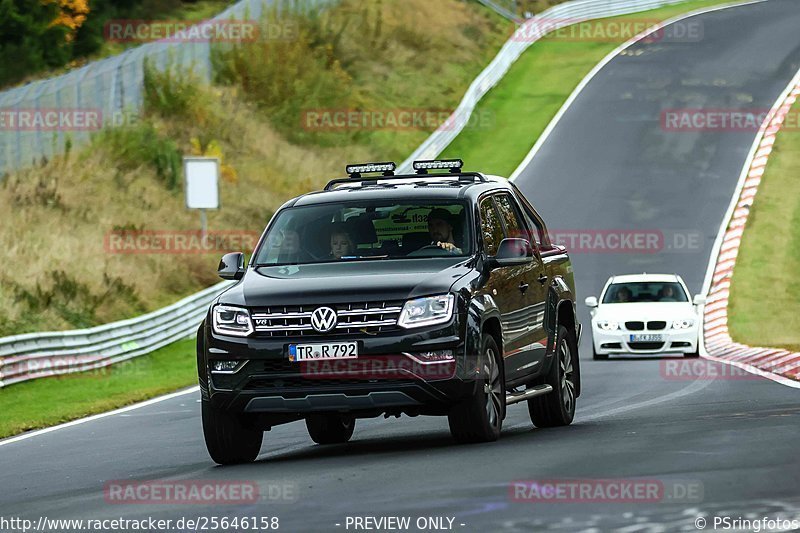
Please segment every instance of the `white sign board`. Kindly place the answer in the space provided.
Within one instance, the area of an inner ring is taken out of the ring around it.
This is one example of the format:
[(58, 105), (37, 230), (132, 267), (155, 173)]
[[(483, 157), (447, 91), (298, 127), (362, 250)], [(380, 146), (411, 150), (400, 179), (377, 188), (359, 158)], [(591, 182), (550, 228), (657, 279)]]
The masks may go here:
[(186, 206), (190, 209), (219, 209), (219, 188), (218, 184), (219, 172), (219, 162), (218, 158), (194, 157), (184, 157), (183, 161), (184, 165), (186, 200)]

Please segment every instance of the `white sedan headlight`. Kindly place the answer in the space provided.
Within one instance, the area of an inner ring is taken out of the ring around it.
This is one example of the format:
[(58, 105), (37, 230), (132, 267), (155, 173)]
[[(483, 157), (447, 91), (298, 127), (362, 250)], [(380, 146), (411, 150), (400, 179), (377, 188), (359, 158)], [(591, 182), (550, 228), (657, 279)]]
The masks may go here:
[(619, 323), (615, 321), (597, 321), (596, 323), (598, 327), (602, 330), (607, 331), (614, 331), (619, 329)]
[(212, 312), (212, 326), (214, 332), (223, 335), (242, 336), (246, 336), (250, 334), (254, 331), (251, 319), (248, 310), (244, 308), (222, 305), (216, 305)]
[(453, 313), (454, 303), (454, 296), (450, 294), (436, 296), (416, 299), (407, 301), (405, 304), (398, 320), (398, 325), (404, 328), (409, 328), (427, 326), (446, 323), (451, 319)]
[(677, 320), (673, 321), (672, 325), (673, 329), (680, 330), (684, 329), (688, 329), (695, 325), (694, 319), (685, 319), (681, 320)]

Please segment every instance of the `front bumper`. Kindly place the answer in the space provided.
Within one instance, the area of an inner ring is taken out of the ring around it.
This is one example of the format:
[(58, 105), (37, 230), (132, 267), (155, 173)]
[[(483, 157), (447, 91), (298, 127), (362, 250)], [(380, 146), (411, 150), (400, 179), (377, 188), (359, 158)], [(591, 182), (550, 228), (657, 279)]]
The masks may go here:
[[(631, 331), (624, 329), (613, 331), (602, 330), (592, 323), (592, 339), (595, 352), (602, 355), (623, 354), (684, 354), (697, 352), (699, 327), (698, 325), (682, 330), (669, 329), (650, 331), (644, 330)], [(631, 336), (640, 334), (649, 334), (662, 335), (663, 342), (631, 342)]]
[[(476, 357), (468, 355), (469, 350), (458, 319), (447, 325), (415, 330), (400, 329), (375, 335), (360, 334), (305, 337), (255, 337), (241, 338), (215, 335), (209, 327), (204, 328), (205, 339), (202, 363), (208, 379), (202, 395), (214, 408), (247, 413), (278, 413), (300, 415), (305, 413), (333, 411), (359, 413), (369, 416), (388, 411), (418, 412), (422, 414), (445, 412), (453, 404), (474, 393), (478, 367)], [(338, 342), (357, 341), (359, 359), (306, 363), (295, 363), (288, 360), (289, 345), (301, 343)], [(454, 360), (442, 363), (421, 362), (414, 354), (436, 350), (453, 350)], [(209, 362), (214, 360), (240, 360), (244, 364), (234, 373), (209, 373)]]

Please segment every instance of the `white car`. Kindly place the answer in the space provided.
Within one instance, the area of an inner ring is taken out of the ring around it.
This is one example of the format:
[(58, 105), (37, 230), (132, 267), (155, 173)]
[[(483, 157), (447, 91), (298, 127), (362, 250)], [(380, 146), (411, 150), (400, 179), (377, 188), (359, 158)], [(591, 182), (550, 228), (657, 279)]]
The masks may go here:
[(697, 358), (701, 319), (697, 307), (705, 303), (704, 297), (698, 294), (692, 300), (681, 276), (661, 274), (615, 275), (607, 281), (599, 300), (594, 296), (586, 298), (585, 303), (590, 310), (594, 359), (606, 359), (613, 354), (678, 354)]

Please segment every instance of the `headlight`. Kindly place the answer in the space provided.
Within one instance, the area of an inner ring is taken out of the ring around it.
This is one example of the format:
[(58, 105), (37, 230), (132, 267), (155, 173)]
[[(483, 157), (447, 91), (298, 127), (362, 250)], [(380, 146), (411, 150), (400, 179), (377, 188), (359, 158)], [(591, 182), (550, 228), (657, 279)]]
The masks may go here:
[(597, 325), (601, 330), (608, 331), (614, 331), (619, 329), (619, 323), (614, 321), (597, 321)]
[(219, 334), (237, 336), (246, 336), (250, 334), (254, 331), (249, 313), (247, 309), (222, 305), (216, 305), (212, 312), (212, 321), (213, 331)]
[(398, 325), (405, 328), (419, 327), (445, 323), (451, 319), (454, 305), (454, 296), (451, 294), (442, 295), (411, 300), (406, 302), (398, 320)]
[(677, 320), (672, 323), (672, 328), (678, 330), (691, 328), (694, 324), (694, 319), (685, 319), (683, 320)]

